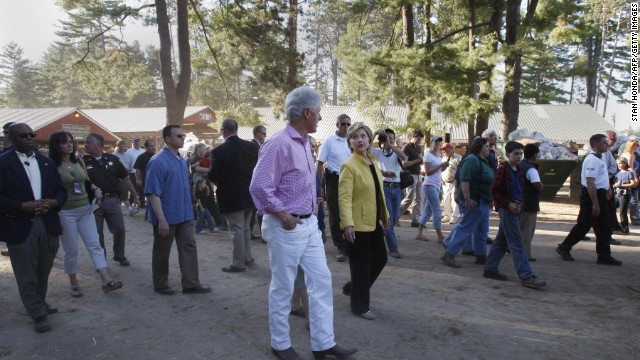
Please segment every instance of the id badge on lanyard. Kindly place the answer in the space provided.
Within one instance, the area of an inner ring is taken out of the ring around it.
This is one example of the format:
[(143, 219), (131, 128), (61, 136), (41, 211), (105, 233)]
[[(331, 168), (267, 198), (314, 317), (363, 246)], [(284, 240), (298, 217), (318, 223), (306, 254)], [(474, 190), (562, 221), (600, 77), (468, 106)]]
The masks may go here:
[(82, 184), (77, 181), (74, 181), (73, 184), (73, 188), (74, 194), (81, 194), (82, 192)]

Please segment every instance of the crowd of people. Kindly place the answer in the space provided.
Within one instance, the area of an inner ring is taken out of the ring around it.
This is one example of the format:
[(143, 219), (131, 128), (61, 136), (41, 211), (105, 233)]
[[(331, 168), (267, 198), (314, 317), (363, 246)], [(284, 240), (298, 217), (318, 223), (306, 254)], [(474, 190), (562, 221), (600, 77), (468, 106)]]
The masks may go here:
[[(429, 221), (444, 251), (440, 261), (453, 268), (461, 268), (458, 254), (475, 256), (475, 264), (483, 265), (483, 276), (504, 282), (508, 277), (499, 271), (500, 262), (508, 252), (522, 285), (539, 290), (547, 284), (532, 271), (532, 245), (543, 184), (537, 170), (538, 146), (510, 141), (504, 145), (504, 158), (495, 151), (497, 133), (491, 129), (474, 138), (462, 156), (440, 136), (432, 136), (423, 148), (424, 132), (415, 129), (409, 142), (401, 147), (393, 129), (374, 129), (343, 114), (336, 118), (336, 131), (318, 148), (312, 136), (321, 118), (321, 94), (305, 85), (288, 94), (285, 101), (286, 127), (266, 140), (266, 128), (256, 125), (251, 142), (238, 138), (238, 122), (226, 118), (221, 124), (222, 144), (212, 149), (199, 143), (185, 159), (179, 154), (186, 137), (180, 126), (170, 124), (162, 130), (163, 149), (156, 152), (155, 141), (134, 138), (130, 149), (121, 141), (113, 154), (106, 153), (104, 139), (96, 133), (85, 137), (84, 153), (79, 153), (72, 135), (62, 130), (51, 135), (47, 157), (35, 150), (33, 129), (21, 122), (4, 126), (5, 138), (11, 141), (0, 157), (0, 240), (6, 243), (21, 299), (39, 333), (51, 329), (47, 316), (58, 311), (46, 302), (48, 278), (61, 241), (63, 250), (64, 273), (68, 275), (71, 297), (84, 296), (77, 275), (78, 239), (80, 235), (102, 282), (104, 294), (123, 288), (123, 282), (109, 277), (103, 222), (113, 235), (112, 259), (123, 267), (130, 264), (125, 254), (125, 229), (122, 206), (131, 217), (143, 208), (153, 234), (152, 267), (153, 291), (165, 296), (177, 293), (169, 283), (169, 257), (174, 239), (178, 252), (182, 293), (209, 293), (211, 288), (200, 283), (196, 234), (205, 234), (205, 222), (209, 232), (228, 231), (233, 247), (230, 264), (221, 271), (238, 274), (254, 264), (251, 247), (254, 223), (259, 223), (261, 237), (267, 245), (271, 272), (268, 300), (271, 347), (275, 357), (285, 360), (299, 359), (290, 339), (289, 314), (306, 316), (314, 358), (346, 358), (358, 350), (337, 344), (333, 335), (333, 280), (325, 257), (324, 200), (329, 211), (329, 229), (339, 262), (349, 261), (350, 281), (341, 286), (354, 314), (370, 321), (376, 318), (369, 304), (374, 284), (386, 266), (389, 257), (402, 259), (395, 229), (401, 214), (411, 213), (411, 226), (417, 228), (415, 240), (426, 241)], [(636, 213), (631, 210), (631, 224), (637, 223), (638, 141), (632, 141), (616, 160), (609, 148), (616, 133), (594, 135), (582, 167), (582, 192), (577, 223), (556, 250), (562, 260), (573, 261), (570, 251), (594, 227), (599, 264), (620, 266), (621, 262), (611, 256), (612, 232), (629, 233), (629, 215), (635, 197)], [(499, 229), (493, 241), (489, 236), (489, 220), (492, 209), (499, 213)], [(443, 233), (442, 222), (455, 225), (448, 234)], [(615, 210), (620, 203), (619, 222)]]

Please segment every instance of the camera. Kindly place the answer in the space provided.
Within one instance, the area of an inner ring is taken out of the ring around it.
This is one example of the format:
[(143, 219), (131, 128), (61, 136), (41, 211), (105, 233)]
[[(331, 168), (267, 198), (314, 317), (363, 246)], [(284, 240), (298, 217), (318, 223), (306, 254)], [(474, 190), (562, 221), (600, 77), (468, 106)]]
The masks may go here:
[(387, 135), (385, 134), (379, 134), (378, 136), (378, 140), (380, 143), (384, 143), (387, 142)]

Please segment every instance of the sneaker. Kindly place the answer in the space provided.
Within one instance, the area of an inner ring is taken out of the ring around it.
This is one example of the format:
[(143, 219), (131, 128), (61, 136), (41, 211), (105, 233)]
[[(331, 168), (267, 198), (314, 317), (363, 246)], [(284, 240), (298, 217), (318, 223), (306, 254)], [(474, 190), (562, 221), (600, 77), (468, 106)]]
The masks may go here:
[(451, 220), (452, 219), (448, 216), (444, 216), (441, 220), (442, 223), (449, 223)]
[(496, 271), (487, 270), (485, 269), (483, 273), (483, 277), (484, 277), (500, 281), (507, 281), (508, 279), (509, 278), (505, 275)]
[(216, 233), (219, 231), (217, 230), (219, 229), (215, 228), (211, 230), (209, 230), (209, 233)]
[(622, 262), (616, 259), (611, 256), (607, 256), (605, 257), (598, 257), (597, 264), (607, 265), (616, 266), (622, 266)]
[(449, 221), (449, 225), (450, 224), (454, 225), (459, 223), (460, 219), (451, 219), (453, 220)]
[(610, 240), (610, 245), (621, 245), (623, 244), (619, 241), (612, 238)]
[(560, 246), (561, 245), (558, 245), (555, 250), (561, 257), (562, 260), (567, 261), (575, 261), (575, 259), (571, 256), (570, 251), (562, 249)]
[(337, 255), (336, 256), (336, 261), (339, 262), (344, 262), (346, 261), (346, 257), (342, 251), (339, 251)]
[(136, 209), (132, 208), (130, 209), (129, 210), (129, 216), (133, 216), (139, 212), (139, 209)]
[(395, 251), (391, 251), (390, 254), (391, 257), (399, 259), (403, 257), (401, 255), (397, 250)]
[(205, 231), (203, 230), (199, 231), (197, 231), (196, 234), (205, 234)]
[(536, 276), (532, 276), (532, 277), (525, 279), (521, 280), (521, 283), (523, 286), (535, 289), (540, 289), (546, 286), (546, 282), (544, 281), (538, 280)]

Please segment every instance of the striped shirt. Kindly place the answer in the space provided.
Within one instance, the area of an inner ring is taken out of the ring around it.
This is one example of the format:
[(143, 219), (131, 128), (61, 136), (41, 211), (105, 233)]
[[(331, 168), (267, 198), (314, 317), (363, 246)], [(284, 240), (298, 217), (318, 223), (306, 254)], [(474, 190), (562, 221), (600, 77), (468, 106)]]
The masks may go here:
[(250, 192), (258, 213), (263, 214), (275, 213), (284, 210), (291, 214), (304, 215), (314, 213), (316, 201), (316, 170), (310, 145), (306, 137), (303, 137), (288, 123), (285, 129), (275, 134), (260, 147), (259, 155), (250, 186)]

